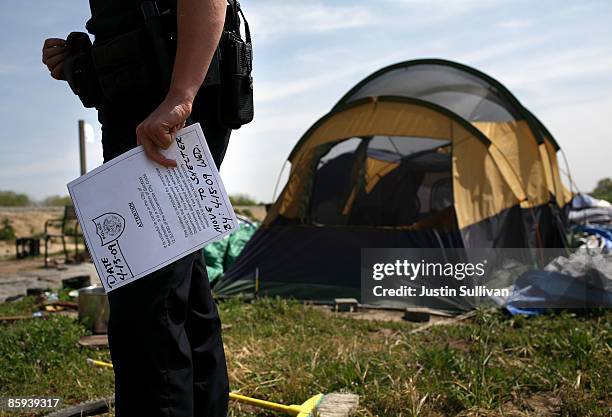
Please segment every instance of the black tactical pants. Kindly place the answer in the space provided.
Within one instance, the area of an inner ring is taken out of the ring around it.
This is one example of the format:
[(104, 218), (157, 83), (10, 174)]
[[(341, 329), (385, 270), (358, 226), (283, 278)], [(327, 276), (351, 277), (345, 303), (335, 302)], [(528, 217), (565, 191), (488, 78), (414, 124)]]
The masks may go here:
[[(110, 317), (108, 332), (110, 350), (115, 372), (116, 417), (224, 417), (227, 413), (229, 385), (221, 335), (221, 325), (216, 307), (212, 298), (202, 252), (197, 251), (149, 275), (109, 293)], [(108, 106), (98, 112), (102, 123), (104, 156), (105, 162), (136, 146), (135, 128), (155, 106), (147, 103), (137, 103), (137, 105), (122, 109)], [(192, 118), (200, 122), (217, 166), (221, 163), (227, 146), (230, 131), (217, 124), (214, 105), (206, 101), (206, 94), (200, 94), (194, 106)]]

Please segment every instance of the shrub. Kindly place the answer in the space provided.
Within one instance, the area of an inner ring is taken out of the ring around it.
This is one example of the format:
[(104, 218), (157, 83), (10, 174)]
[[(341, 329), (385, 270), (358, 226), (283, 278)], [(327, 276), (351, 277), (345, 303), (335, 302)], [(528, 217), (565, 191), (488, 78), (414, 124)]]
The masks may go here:
[(0, 206), (7, 206), (11, 207), (18, 206), (28, 206), (32, 204), (31, 200), (26, 194), (16, 193), (12, 191), (0, 191)]
[(0, 224), (0, 240), (14, 240), (16, 236), (15, 234), (15, 230), (11, 224), (11, 222), (8, 218), (4, 218)]
[(54, 195), (46, 198), (42, 201), (42, 205), (45, 206), (63, 206), (72, 205), (72, 201), (70, 197), (68, 196), (64, 196)]

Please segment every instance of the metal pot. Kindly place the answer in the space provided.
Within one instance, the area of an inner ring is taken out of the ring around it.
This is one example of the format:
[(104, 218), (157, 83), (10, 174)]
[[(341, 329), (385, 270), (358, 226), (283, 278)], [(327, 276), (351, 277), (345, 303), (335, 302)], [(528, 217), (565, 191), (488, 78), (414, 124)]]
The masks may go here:
[(103, 287), (95, 286), (89, 286), (78, 290), (78, 313), (79, 321), (89, 330), (95, 334), (103, 334), (107, 333), (110, 309), (108, 299)]

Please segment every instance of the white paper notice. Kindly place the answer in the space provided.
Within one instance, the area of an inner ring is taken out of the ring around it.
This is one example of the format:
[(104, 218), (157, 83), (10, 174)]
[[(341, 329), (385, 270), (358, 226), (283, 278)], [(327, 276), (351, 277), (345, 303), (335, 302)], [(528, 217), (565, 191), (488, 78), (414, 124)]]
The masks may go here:
[(162, 153), (167, 157), (177, 161), (177, 168), (165, 168), (147, 158), (142, 147), (134, 148), (68, 184), (68, 188), (90, 253), (104, 287), (107, 292), (128, 284), (234, 231), (239, 225), (199, 124), (195, 124), (180, 130), (173, 145)]

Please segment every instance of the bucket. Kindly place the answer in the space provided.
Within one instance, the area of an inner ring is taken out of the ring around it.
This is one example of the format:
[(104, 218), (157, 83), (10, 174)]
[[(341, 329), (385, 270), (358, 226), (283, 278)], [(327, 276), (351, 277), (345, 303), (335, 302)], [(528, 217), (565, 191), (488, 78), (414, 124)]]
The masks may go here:
[(107, 333), (109, 316), (110, 309), (108, 299), (103, 287), (93, 286), (78, 289), (78, 317), (80, 322), (89, 330), (95, 334), (103, 334)]

